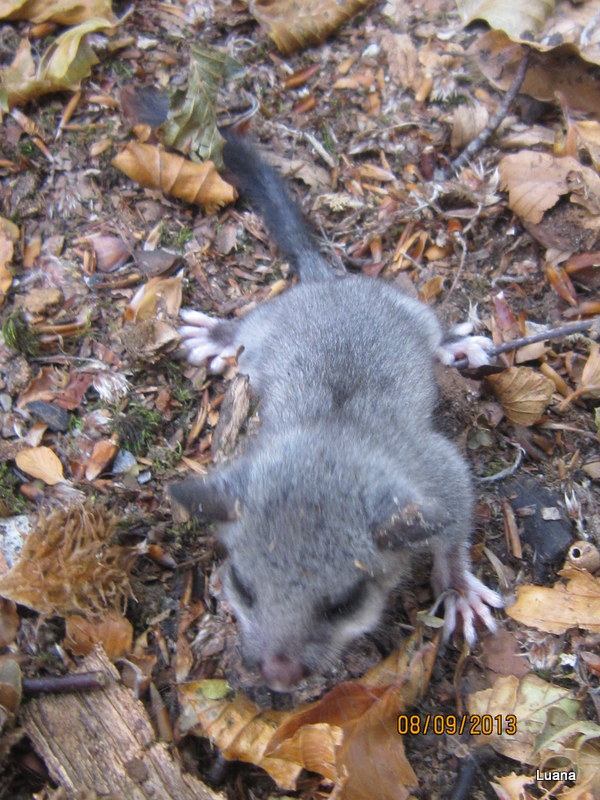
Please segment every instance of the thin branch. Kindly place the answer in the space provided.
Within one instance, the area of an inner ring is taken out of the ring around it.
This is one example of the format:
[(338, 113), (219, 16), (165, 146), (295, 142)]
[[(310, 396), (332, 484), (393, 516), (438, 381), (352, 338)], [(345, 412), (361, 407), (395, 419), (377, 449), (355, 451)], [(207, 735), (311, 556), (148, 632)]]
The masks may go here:
[(487, 124), (484, 128), (467, 146), (458, 157), (451, 162), (450, 169), (455, 172), (467, 164), (470, 159), (484, 146), (492, 135), (497, 129), (506, 116), (512, 103), (520, 89), (526, 74), (529, 62), (530, 52), (530, 48), (526, 48), (512, 84), (504, 97), (502, 102), (496, 112), (489, 120)]
[[(581, 332), (588, 330), (596, 325), (600, 322), (600, 317), (595, 317), (587, 320), (582, 320), (555, 328), (551, 328), (541, 332), (525, 337), (521, 337), (491, 348), (487, 353), (492, 357), (499, 355), (503, 353), (513, 351), (524, 346), (549, 339), (554, 339)], [(468, 367), (468, 360), (465, 358), (455, 361), (454, 366), (459, 369), (464, 369)]]
[(104, 688), (109, 683), (109, 676), (102, 672), (98, 671), (97, 672), (73, 673), (60, 676), (50, 676), (31, 678), (23, 678), (22, 683), (23, 692), (28, 695), (43, 694), (66, 693), (77, 691), (86, 691)]

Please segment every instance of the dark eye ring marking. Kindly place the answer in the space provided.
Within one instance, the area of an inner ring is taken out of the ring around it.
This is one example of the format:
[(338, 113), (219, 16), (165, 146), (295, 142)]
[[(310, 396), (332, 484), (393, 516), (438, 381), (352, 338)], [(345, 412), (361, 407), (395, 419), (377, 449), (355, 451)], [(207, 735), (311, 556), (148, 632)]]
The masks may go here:
[(343, 595), (332, 600), (326, 600), (323, 604), (321, 611), (322, 615), (329, 621), (334, 621), (352, 616), (362, 605), (367, 593), (367, 584), (366, 580), (362, 580), (353, 586)]
[(247, 585), (243, 582), (234, 566), (231, 564), (229, 568), (229, 572), (232, 585), (242, 602), (249, 608), (250, 608), (254, 605), (255, 599), (254, 595)]

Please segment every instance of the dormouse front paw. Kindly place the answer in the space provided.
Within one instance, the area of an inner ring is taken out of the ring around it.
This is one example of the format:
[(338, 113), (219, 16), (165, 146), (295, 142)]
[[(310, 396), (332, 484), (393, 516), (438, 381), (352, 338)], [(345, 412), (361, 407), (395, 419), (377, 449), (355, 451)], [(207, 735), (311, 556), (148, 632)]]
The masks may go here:
[(465, 639), (469, 645), (473, 645), (477, 638), (475, 623), (477, 619), (481, 620), (491, 632), (496, 632), (497, 624), (489, 608), (502, 608), (504, 604), (501, 596), (496, 592), (490, 589), (467, 569), (463, 574), (461, 582), (464, 585), (460, 588), (450, 588), (444, 599), (445, 612), (443, 632), (443, 638), (446, 642), (455, 630), (458, 615), (462, 616), (462, 625)]
[(234, 342), (232, 323), (213, 318), (201, 312), (189, 309), (180, 311), (180, 316), (188, 324), (179, 328), (179, 334), (183, 337), (182, 345), (188, 362), (198, 367), (208, 361), (209, 371), (214, 374), (221, 374), (236, 356), (237, 352)]
[(446, 335), (437, 350), (436, 354), (440, 362), (446, 365), (451, 365), (463, 358), (467, 359), (469, 368), (476, 368), (488, 364), (490, 360), (489, 353), (494, 347), (493, 342), (486, 336), (472, 335), (473, 327), (471, 323), (465, 322), (454, 326)]

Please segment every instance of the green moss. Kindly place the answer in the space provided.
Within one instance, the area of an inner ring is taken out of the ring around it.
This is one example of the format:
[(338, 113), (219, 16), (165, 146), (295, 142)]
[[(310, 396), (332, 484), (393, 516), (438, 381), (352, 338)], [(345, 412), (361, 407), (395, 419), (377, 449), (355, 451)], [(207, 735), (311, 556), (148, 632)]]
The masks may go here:
[(18, 492), (20, 482), (6, 463), (0, 463), (0, 505), (3, 505), (10, 514), (14, 514), (22, 512), (25, 507), (25, 500)]
[(131, 403), (125, 412), (116, 414), (113, 431), (118, 435), (120, 446), (128, 450), (135, 455), (139, 455), (147, 450), (153, 444), (162, 420), (161, 414), (135, 403)]
[(2, 327), (2, 333), (5, 343), (14, 350), (26, 356), (34, 356), (38, 354), (39, 350), (39, 343), (37, 335), (27, 323), (21, 310), (17, 310), (9, 315)]

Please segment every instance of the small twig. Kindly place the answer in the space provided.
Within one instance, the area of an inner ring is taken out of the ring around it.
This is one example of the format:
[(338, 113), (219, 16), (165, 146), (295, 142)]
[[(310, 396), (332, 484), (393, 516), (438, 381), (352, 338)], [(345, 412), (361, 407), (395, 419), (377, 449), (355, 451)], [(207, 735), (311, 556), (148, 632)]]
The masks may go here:
[(530, 50), (526, 48), (514, 79), (502, 102), (496, 112), (490, 119), (485, 127), (467, 146), (458, 157), (451, 162), (450, 168), (454, 173), (467, 164), (470, 159), (486, 144), (488, 140), (497, 129), (506, 116), (512, 103), (520, 89), (526, 74), (529, 62)]
[[(512, 351), (521, 347), (548, 339), (554, 339), (587, 330), (592, 327), (600, 321), (600, 316), (586, 320), (582, 320), (555, 328), (548, 329), (544, 331), (528, 336), (515, 339), (492, 348), (487, 352), (491, 357), (499, 355), (503, 353)], [(459, 369), (464, 369), (468, 367), (468, 360), (465, 358), (455, 361), (454, 366)]]
[(109, 681), (108, 676), (103, 672), (97, 671), (92, 672), (69, 674), (62, 676), (50, 676), (35, 678), (23, 678), (22, 683), (23, 692), (28, 695), (35, 694), (46, 694), (63, 693), (101, 689), (107, 686)]

